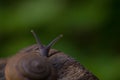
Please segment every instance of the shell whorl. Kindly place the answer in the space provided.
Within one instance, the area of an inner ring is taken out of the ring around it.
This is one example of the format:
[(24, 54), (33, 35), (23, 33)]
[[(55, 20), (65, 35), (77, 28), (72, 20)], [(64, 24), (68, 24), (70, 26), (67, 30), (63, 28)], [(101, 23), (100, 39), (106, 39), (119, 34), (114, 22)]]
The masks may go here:
[(32, 80), (36, 79), (35, 80), (48, 78), (50, 76), (51, 72), (51, 68), (52, 66), (46, 58), (47, 57), (45, 57), (35, 54), (31, 53), (33, 54), (30, 54), (26, 56), (27, 55), (22, 56), (20, 60), (17, 61), (19, 62), (17, 66), (17, 67), (21, 74), (26, 77), (30, 79), (34, 79)]

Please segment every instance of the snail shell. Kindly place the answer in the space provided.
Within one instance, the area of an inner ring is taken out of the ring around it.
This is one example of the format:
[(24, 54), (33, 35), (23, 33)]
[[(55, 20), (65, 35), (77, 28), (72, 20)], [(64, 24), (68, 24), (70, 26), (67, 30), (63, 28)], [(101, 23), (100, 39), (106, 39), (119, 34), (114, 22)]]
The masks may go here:
[(52, 65), (51, 63), (50, 65), (50, 63), (46, 57), (38, 55), (38, 53), (24, 53), (24, 55), (18, 54), (12, 57), (8, 62), (6, 66), (5, 71), (6, 80), (45, 80), (49, 79), (52, 80), (57, 80), (52, 78), (56, 78), (56, 74), (54, 73), (56, 73)]
[(61, 37), (62, 37), (61, 35), (53, 40), (48, 46), (43, 46), (40, 41), (40, 39), (39, 41), (35, 33), (34, 32), (33, 30), (32, 32), (33, 34), (36, 39), (37, 42), (39, 47), (38, 51), (34, 52), (36, 51), (29, 51), (29, 50), (26, 52), (21, 52), (21, 54), (17, 54), (10, 59), (9, 60), (6, 65), (5, 70), (5, 74), (6, 80), (57, 80), (57, 75), (56, 71), (51, 63), (47, 57), (48, 57), (48, 54), (51, 46)]

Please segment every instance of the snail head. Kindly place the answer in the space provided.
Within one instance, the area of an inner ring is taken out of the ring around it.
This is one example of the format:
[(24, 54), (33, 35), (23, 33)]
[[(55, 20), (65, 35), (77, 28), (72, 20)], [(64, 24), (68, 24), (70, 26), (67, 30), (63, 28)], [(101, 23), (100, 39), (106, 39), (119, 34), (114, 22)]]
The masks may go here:
[(35, 30), (31, 30), (32, 33), (35, 38), (37, 43), (39, 46), (40, 54), (44, 56), (48, 57), (48, 54), (51, 47), (63, 36), (62, 34), (57, 37), (54, 39), (46, 46), (43, 45), (38, 37), (34, 31)]

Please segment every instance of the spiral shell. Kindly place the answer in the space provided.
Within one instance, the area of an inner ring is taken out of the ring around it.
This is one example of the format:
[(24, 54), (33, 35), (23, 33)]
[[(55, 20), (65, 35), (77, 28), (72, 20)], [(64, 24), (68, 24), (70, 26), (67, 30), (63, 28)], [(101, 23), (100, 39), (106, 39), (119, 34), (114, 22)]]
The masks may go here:
[(18, 54), (10, 59), (7, 64), (6, 67), (5, 72), (6, 80), (45, 80), (49, 79), (52, 80), (56, 80), (56, 76), (55, 71), (53, 67), (50, 63), (46, 57), (42, 56), (41, 56), (37, 53), (26, 53), (24, 54)]

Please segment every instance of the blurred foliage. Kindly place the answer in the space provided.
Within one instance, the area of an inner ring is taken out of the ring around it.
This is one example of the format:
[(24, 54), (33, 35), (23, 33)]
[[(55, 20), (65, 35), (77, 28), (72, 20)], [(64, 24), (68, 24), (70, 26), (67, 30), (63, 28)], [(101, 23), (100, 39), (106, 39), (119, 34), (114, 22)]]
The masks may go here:
[(0, 52), (0, 57), (5, 57), (13, 55), (17, 52), (23, 48), (31, 45), (36, 43), (34, 38), (32, 34), (30, 32), (31, 29), (34, 29), (41, 39), (42, 43), (48, 44), (52, 39), (60, 34), (62, 34), (65, 36), (52, 48), (55, 48), (64, 52), (72, 56), (78, 60), (85, 66), (100, 78), (100, 80), (120, 80), (120, 70), (119, 72), (120, 64), (120, 36), (119, 38), (120, 30), (120, 1), (118, 0), (0, 0), (0, 45), (1, 43)]

